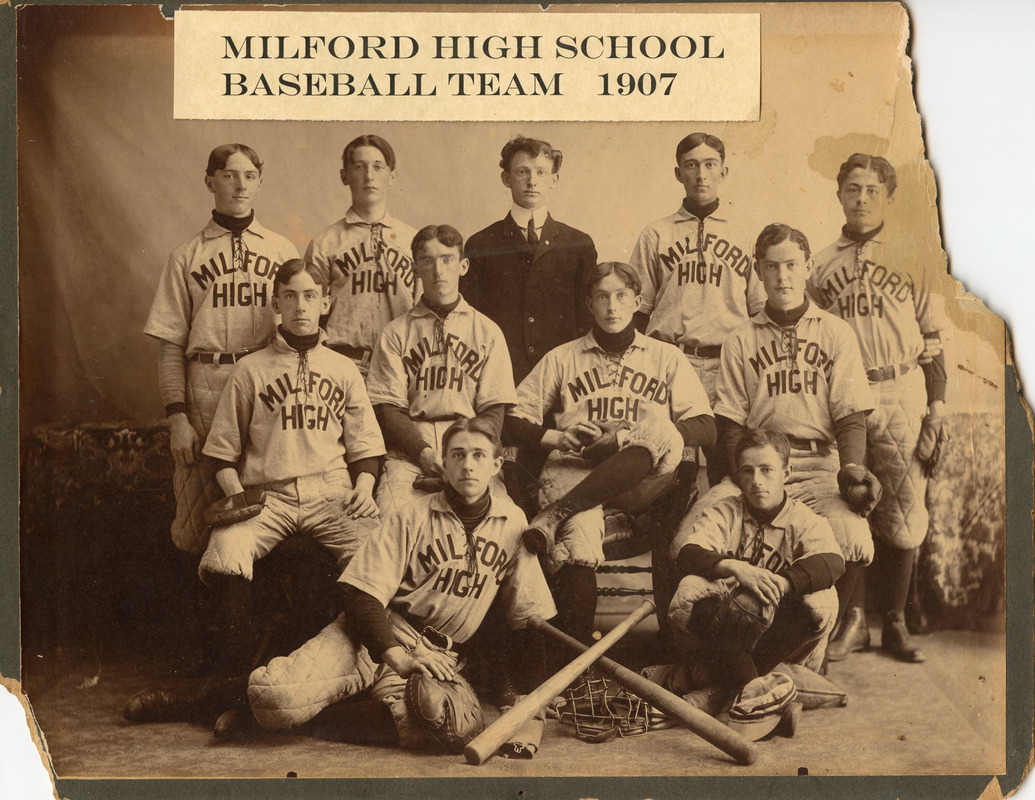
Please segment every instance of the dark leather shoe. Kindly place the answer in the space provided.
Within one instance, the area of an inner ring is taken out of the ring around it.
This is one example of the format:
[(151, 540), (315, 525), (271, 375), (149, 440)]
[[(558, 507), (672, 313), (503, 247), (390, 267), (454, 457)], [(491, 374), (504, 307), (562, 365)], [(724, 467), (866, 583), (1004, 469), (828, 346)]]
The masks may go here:
[(829, 643), (826, 653), (826, 661), (833, 662), (844, 660), (850, 653), (867, 650), (870, 645), (870, 634), (866, 619), (865, 612), (862, 608), (852, 606), (847, 610), (837, 637)]
[(214, 737), (221, 741), (244, 741), (256, 738), (262, 730), (257, 721), (248, 708), (233, 708), (221, 714), (215, 723), (213, 730)]
[(538, 553), (547, 553), (552, 550), (556, 537), (557, 531), (574, 512), (566, 505), (558, 501), (549, 504), (533, 517), (528, 527), (522, 534), (522, 539), (528, 549)]
[(137, 723), (184, 721), (190, 721), (193, 711), (193, 707), (191, 703), (176, 696), (168, 691), (151, 687), (139, 692), (128, 701), (123, 708), (122, 714), (127, 721)]
[(882, 632), (881, 647), (887, 653), (902, 661), (912, 663), (919, 663), (925, 660), (923, 653), (912, 644), (910, 634), (906, 625), (904, 612), (888, 612), (885, 616)]

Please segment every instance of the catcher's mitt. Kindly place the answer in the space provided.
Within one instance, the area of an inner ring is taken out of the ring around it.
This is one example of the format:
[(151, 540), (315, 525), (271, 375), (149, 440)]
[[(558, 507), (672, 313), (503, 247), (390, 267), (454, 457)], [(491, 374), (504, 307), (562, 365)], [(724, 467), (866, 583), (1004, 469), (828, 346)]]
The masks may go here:
[(930, 475), (940, 461), (944, 454), (943, 447), (952, 441), (947, 418), (941, 417), (933, 417), (929, 415), (923, 419), (916, 451), (917, 457), (924, 466), (926, 474)]
[(863, 517), (868, 516), (879, 502), (882, 494), (882, 487), (876, 476), (865, 467), (855, 464), (851, 464), (841, 468), (836, 477), (841, 495), (846, 501), (851, 509)]
[(710, 622), (710, 632), (717, 642), (722, 642), (725, 649), (734, 652), (751, 652), (762, 635), (771, 625), (776, 611), (776, 605), (763, 601), (751, 591), (741, 586), (736, 586), (717, 606)]
[(457, 671), (451, 680), (442, 680), (418, 671), (407, 679), (406, 690), (406, 704), (414, 718), (449, 752), (459, 754), (463, 752), (465, 746), (485, 729), (485, 718), (478, 698), (468, 681)]
[(247, 489), (247, 490), (230, 495), (214, 502), (207, 507), (204, 513), (204, 522), (213, 528), (223, 527), (246, 520), (258, 515), (262, 510), (266, 502), (266, 493), (260, 489)]

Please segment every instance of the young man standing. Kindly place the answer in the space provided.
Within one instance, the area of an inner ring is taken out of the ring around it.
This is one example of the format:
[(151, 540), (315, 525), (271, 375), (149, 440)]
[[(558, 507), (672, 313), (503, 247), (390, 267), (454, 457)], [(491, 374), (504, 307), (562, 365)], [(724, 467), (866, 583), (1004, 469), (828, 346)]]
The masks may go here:
[(672, 544), (679, 584), (670, 607), (669, 620), (683, 649), (681, 654), (695, 685), (691, 698), (712, 714), (721, 711), (741, 688), (786, 661), (808, 664), (819, 643), (834, 625), (838, 603), (833, 586), (844, 570), (844, 561), (828, 523), (803, 503), (788, 496), (784, 485), (790, 475), (790, 443), (782, 433), (749, 429), (737, 440), (733, 477), (742, 492), (728, 495), (709, 507), (690, 528), (682, 528)]
[(242, 144), (223, 144), (210, 153), (204, 181), (215, 202), (211, 220), (204, 229), (175, 249), (164, 267), (144, 331), (159, 341), (159, 385), (170, 427), (172, 455), (175, 463), (174, 486), (177, 506), (171, 534), (177, 548), (199, 555), (208, 543), (208, 528), (203, 519), (205, 507), (222, 496), (210, 465), (200, 457), (220, 397), (238, 358), (266, 345), (275, 330), (271, 286), (282, 262), (297, 257), (297, 249), (286, 239), (256, 222), (253, 205), (261, 187), (263, 164), (254, 149)]
[[(916, 453), (922, 422), (940, 426), (944, 412), (946, 372), (940, 333), (947, 323), (942, 298), (934, 289), (935, 266), (926, 263), (924, 244), (900, 233), (885, 231), (885, 212), (893, 201), (897, 182), (895, 170), (885, 158), (857, 153), (840, 165), (837, 195), (847, 219), (840, 238), (817, 256), (816, 266), (808, 285), (817, 304), (845, 320), (857, 335), (870, 386), (877, 399), (877, 411), (867, 419), (869, 465), (882, 484), (884, 495), (870, 518), (874, 535), (889, 547), (880, 554), (888, 590), (881, 644), (883, 650), (906, 662), (923, 662), (923, 653), (911, 642), (904, 613), (917, 550), (928, 532), (925, 467)], [(828, 649), (828, 659), (834, 662), (869, 646), (870, 636), (865, 615), (865, 582), (860, 575), (841, 631)]]
[(380, 136), (368, 134), (353, 139), (344, 149), (341, 182), (350, 188), (352, 203), (345, 217), (327, 228), (313, 239), (306, 252), (306, 259), (321, 268), (330, 283), (331, 307), (326, 326), (329, 347), (353, 359), (364, 375), (368, 370), (371, 354), (385, 325), (411, 308), (421, 294), (408, 248), (416, 231), (387, 214), (387, 196), (397, 176), (395, 153), (390, 144)]
[(597, 263), (594, 243), (588, 235), (557, 221), (549, 212), (548, 201), (559, 180), (563, 154), (545, 141), (519, 136), (507, 142), (500, 154), (501, 181), (511, 191), (512, 205), (509, 215), (470, 237), (466, 250), (471, 266), (460, 287), (468, 302), (499, 325), (508, 343), (515, 383), (519, 383), (546, 353), (588, 331), (590, 320), (580, 296), (583, 272)]
[(463, 237), (449, 225), (429, 225), (413, 237), (412, 252), (423, 287), (423, 296), (414, 308), (385, 327), (373, 356), (368, 377), (368, 392), (382, 422), (389, 451), (376, 499), (384, 514), (401, 508), (421, 495), (435, 484), (422, 479), (442, 480), (442, 464), (438, 444), (445, 429), (458, 418), (483, 417), (499, 433), (506, 407), (516, 400), (507, 345), (498, 327), (486, 316), (472, 308), (459, 293), (459, 279), (468, 269)]
[[(643, 301), (638, 317), (639, 327), (649, 335), (680, 347), (698, 375), (713, 407), (716, 401), (715, 387), (721, 346), (729, 335), (762, 307), (766, 297), (751, 268), (752, 254), (750, 234), (736, 221), (732, 203), (718, 198), (720, 188), (728, 174), (723, 141), (712, 135), (697, 131), (680, 140), (676, 149), (675, 179), (684, 187), (685, 197), (676, 213), (650, 224), (641, 234), (631, 254), (630, 263), (638, 272), (643, 288)], [(719, 449), (705, 448), (709, 481), (713, 486), (725, 474)]]
[[(843, 613), (861, 567), (873, 560), (873, 542), (865, 516), (880, 496), (880, 482), (865, 468), (866, 442), (866, 417), (874, 407), (856, 338), (848, 324), (815, 306), (806, 296), (806, 282), (813, 269), (809, 244), (803, 233), (783, 224), (771, 224), (762, 231), (755, 244), (755, 266), (768, 298), (764, 309), (733, 333), (723, 346), (715, 409), (721, 443), (731, 464), (733, 452), (745, 428), (762, 428), (782, 432), (792, 445), (787, 493), (828, 520), (847, 566), (838, 584), (839, 616)], [(736, 489), (726, 480), (708, 492), (690, 512), (690, 522), (719, 497)]]

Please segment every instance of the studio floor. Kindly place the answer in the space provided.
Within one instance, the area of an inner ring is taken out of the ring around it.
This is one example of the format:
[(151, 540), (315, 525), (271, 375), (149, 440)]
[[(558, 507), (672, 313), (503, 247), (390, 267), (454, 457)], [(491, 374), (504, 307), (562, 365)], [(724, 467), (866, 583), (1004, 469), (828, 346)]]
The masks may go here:
[[(91, 664), (61, 656), (27, 655), (22, 667), (25, 687), (59, 778), (111, 778), (374, 777), (447, 778), (562, 776), (735, 776), (770, 775), (876, 775), (993, 774), (1005, 771), (1005, 633), (942, 631), (917, 637), (928, 659), (922, 665), (900, 664), (876, 648), (831, 666), (828, 678), (850, 695), (847, 707), (805, 711), (795, 738), (773, 738), (759, 743), (759, 757), (752, 766), (742, 766), (685, 729), (652, 731), (640, 736), (590, 744), (577, 740), (568, 726), (549, 720), (540, 752), (529, 762), (494, 758), (480, 766), (467, 765), (462, 756), (416, 754), (395, 749), (344, 745), (297, 736), (267, 735), (250, 742), (226, 743), (215, 740), (210, 730), (186, 723), (131, 725), (121, 718), (122, 705), (133, 693), (163, 678), (161, 667), (124, 654)], [(880, 620), (873, 614), (869, 620), (874, 642), (879, 642)], [(628, 644), (635, 646), (635, 630)]]

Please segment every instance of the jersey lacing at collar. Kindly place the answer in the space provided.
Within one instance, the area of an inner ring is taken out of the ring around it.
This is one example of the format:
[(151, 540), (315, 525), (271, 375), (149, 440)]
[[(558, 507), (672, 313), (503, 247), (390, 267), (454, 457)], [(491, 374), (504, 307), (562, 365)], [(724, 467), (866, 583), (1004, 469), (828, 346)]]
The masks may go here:
[(298, 362), (296, 376), (296, 386), (298, 390), (304, 392), (304, 402), (308, 402), (309, 396), (309, 353), (319, 342), (319, 331), (313, 334), (300, 336), (291, 333), (280, 326), (278, 329), (287, 344), (298, 353)]

